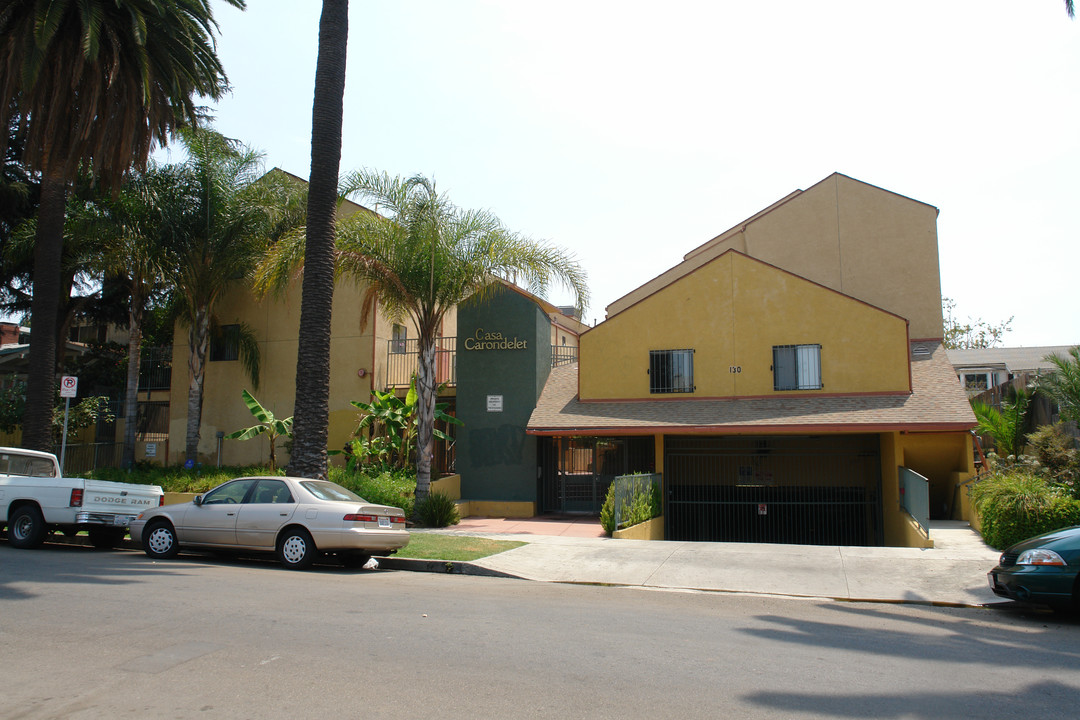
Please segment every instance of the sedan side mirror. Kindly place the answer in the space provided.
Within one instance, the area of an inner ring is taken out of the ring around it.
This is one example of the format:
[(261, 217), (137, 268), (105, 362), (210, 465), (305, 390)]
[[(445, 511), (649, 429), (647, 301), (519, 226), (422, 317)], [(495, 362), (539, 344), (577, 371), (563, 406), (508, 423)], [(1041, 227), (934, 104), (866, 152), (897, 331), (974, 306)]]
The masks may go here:
[(203, 500), (201, 495), (196, 495), (193, 499), (193, 503), (197, 506), (201, 506)]

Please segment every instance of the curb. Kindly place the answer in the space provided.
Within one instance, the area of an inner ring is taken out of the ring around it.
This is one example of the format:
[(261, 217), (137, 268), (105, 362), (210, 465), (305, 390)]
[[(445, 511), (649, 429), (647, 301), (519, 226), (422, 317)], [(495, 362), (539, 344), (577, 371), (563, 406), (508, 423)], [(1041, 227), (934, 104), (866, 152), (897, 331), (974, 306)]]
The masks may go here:
[(517, 579), (525, 579), (516, 575), (486, 568), (463, 561), (450, 561), (387, 557), (376, 556), (380, 569), (385, 569), (442, 574), (456, 574), (485, 577), (495, 577)]

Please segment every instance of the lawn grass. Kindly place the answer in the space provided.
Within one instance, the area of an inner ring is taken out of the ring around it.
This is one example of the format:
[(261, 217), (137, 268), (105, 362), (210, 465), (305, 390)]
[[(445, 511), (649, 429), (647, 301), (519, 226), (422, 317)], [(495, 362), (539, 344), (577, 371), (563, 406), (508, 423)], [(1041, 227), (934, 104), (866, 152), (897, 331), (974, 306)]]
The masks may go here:
[(413, 532), (408, 545), (396, 553), (393, 557), (455, 561), (469, 561), (500, 553), (526, 544), (526, 542), (497, 540), (474, 537)]

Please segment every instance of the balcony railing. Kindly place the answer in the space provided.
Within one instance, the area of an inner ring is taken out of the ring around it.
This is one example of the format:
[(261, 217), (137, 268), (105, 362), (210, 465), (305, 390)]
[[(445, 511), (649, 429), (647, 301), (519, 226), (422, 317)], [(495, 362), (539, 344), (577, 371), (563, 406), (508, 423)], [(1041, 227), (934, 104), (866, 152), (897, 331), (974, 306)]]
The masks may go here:
[(171, 382), (171, 370), (172, 348), (168, 346), (162, 347), (151, 347), (142, 349), (141, 354), (138, 390), (142, 391), (157, 390), (169, 390)]
[[(388, 340), (386, 387), (409, 387), (413, 375), (417, 372), (419, 357), (419, 341), (414, 339), (401, 341)], [(438, 337), (436, 341), (435, 360), (437, 385), (447, 384), (456, 387), (456, 337)]]
[[(417, 371), (419, 353), (418, 340), (409, 340), (401, 341), (389, 340), (387, 352), (387, 388), (409, 387), (413, 374)], [(436, 378), (439, 385), (446, 383), (451, 386), (456, 386), (456, 337), (441, 337), (436, 339)], [(578, 347), (552, 345), (551, 359), (552, 367), (578, 362)]]

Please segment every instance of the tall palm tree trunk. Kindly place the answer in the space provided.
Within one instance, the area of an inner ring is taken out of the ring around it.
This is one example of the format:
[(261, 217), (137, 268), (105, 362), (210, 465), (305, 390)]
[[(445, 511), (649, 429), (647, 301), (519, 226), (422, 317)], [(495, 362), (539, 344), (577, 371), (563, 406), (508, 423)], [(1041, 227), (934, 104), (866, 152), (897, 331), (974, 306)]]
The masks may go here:
[(129, 313), (128, 363), (125, 392), (124, 415), (125, 419), (122, 467), (129, 468), (134, 464), (137, 421), (137, 397), (141, 358), (142, 326), (142, 300), (133, 293)]
[(290, 475), (325, 478), (327, 471), (331, 315), (334, 279), (334, 215), (337, 207), (348, 30), (348, 0), (323, 0), (312, 117), (311, 161), (307, 216), (307, 225), (294, 411), (293, 447), (288, 470)]
[(30, 345), (26, 408), (23, 418), (23, 447), (41, 451), (53, 451), (52, 418), (56, 388), (57, 346), (56, 333), (63, 245), (63, 229), (68, 188), (61, 170), (52, 168), (43, 175), (34, 253), (33, 294), (31, 308), (32, 331)]
[(419, 352), (417, 376), (417, 455), (416, 459), (417, 473), (417, 481), (415, 495), (415, 505), (417, 509), (429, 495), (434, 444), (434, 419), (437, 388), (436, 365), (436, 339), (433, 334), (423, 333), (419, 341)]
[(189, 331), (189, 380), (187, 426), (185, 453), (186, 460), (198, 462), (198, 446), (200, 439), (200, 430), (205, 368), (209, 339), (210, 316), (207, 308), (199, 308)]

